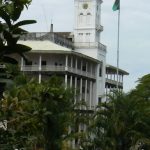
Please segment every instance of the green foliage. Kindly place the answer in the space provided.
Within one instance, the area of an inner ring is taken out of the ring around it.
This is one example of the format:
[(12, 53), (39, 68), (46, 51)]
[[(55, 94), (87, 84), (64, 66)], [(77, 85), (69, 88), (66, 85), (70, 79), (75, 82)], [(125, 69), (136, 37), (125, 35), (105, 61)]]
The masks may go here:
[[(30, 51), (31, 49), (31, 48), (25, 45), (19, 44), (17, 43), (21, 35), (25, 34), (28, 32), (22, 29), (21, 30), (21, 26), (31, 24), (37, 22), (33, 20), (25, 20), (17, 22), (25, 6), (27, 9), (31, 2), (31, 0), (0, 0), (0, 20), (1, 18), (0, 25), (0, 65), (3, 64), (17, 64), (17, 61), (10, 56), (13, 54), (17, 54), (25, 58), (24, 55), (24, 53)], [(5, 85), (5, 84), (9, 84), (10, 80), (10, 79), (6, 77), (8, 76), (6, 72), (3, 71), (7, 69), (6, 67), (2, 72), (2, 74), (0, 71), (0, 85), (1, 87)], [(3, 91), (3, 87), (0, 91), (2, 92)], [(4, 75), (5, 73), (5, 77)]]
[(137, 88), (133, 90), (130, 92), (130, 95), (132, 95), (136, 98), (137, 96), (138, 100), (140, 98), (145, 100), (150, 101), (150, 74), (148, 74), (144, 76), (138, 80), (139, 84), (135, 87)]
[(149, 99), (150, 95), (150, 87), (149, 89), (150, 81), (150, 76), (146, 75), (139, 80), (139, 84), (137, 85), (136, 89), (127, 94), (119, 93), (117, 92), (112, 95), (110, 95), (110, 100), (106, 102), (101, 103), (98, 107), (98, 111), (96, 112), (95, 117), (92, 122), (94, 122), (91, 127), (91, 132), (94, 136), (93, 137), (95, 138), (90, 138), (89, 143), (89, 149), (93, 149), (98, 148), (102, 150), (130, 150), (128, 149), (139, 150), (143, 149), (145, 150), (150, 149), (150, 114), (150, 103)]
[(65, 89), (62, 83), (62, 80), (56, 77), (52, 77), (49, 81), (43, 82), (42, 84), (38, 84), (35, 80), (29, 80), (24, 76), (19, 76), (15, 81), (16, 85), (10, 90), (4, 92), (3, 98), (0, 105), (1, 109), (0, 115), (1, 121), (6, 120), (8, 121), (8, 126), (7, 131), (1, 130), (0, 139), (0, 144), (11, 145), (16, 148), (21, 148), (32, 149), (36, 145), (40, 145), (46, 149), (57, 149), (57, 150), (61, 149), (62, 141), (66, 139), (69, 133), (69, 129), (68, 127), (72, 125), (73, 121), (72, 117), (74, 112), (73, 109), (74, 108), (73, 91), (69, 89)]
[[(17, 43), (21, 35), (26, 33), (27, 32), (19, 27), (21, 26), (31, 24), (37, 22), (33, 20), (25, 20), (17, 22), (16, 22), (19, 18), (25, 6), (28, 7), (29, 3), (30, 5), (31, 0), (11, 0), (3, 1), (4, 0), (0, 1), (0, 5), (4, 6), (0, 8), (0, 17), (2, 20), (2, 22), (0, 22), (0, 58), (0, 62), (5, 62), (5, 58), (8, 54), (12, 54), (16, 53), (22, 56), (24, 52), (31, 50), (32, 49), (24, 45), (18, 44)], [(8, 56), (7, 59), (8, 61)]]

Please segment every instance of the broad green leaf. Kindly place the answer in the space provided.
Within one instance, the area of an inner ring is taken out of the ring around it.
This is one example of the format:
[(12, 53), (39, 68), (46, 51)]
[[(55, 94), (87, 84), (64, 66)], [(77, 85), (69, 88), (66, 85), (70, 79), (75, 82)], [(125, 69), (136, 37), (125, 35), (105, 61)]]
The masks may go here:
[(6, 56), (4, 56), (1, 60), (6, 63), (15, 64), (19, 63), (14, 59), (10, 57)]
[(16, 53), (20, 55), (31, 50), (31, 48), (25, 45), (19, 44), (14, 44), (16, 45), (12, 45), (3, 47), (4, 54), (7, 55), (13, 54)]
[(0, 17), (5, 20), (8, 26), (10, 27), (11, 26), (11, 22), (10, 17), (4, 10), (5, 9), (0, 9)]
[(12, 33), (16, 35), (16, 34), (21, 35), (29, 33), (25, 30), (20, 28), (16, 28), (14, 29), (13, 29)]
[(13, 27), (16, 28), (20, 26), (32, 24), (36, 23), (36, 21), (34, 20), (25, 20), (21, 21), (15, 24)]

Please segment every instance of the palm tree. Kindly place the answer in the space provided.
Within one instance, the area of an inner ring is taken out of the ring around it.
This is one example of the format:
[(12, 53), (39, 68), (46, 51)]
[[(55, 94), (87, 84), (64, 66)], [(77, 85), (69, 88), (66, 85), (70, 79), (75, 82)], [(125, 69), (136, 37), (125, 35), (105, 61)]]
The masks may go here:
[(94, 146), (103, 150), (129, 150), (130, 148), (138, 143), (145, 143), (143, 142), (149, 140), (150, 135), (146, 132), (150, 130), (150, 121), (149, 117), (150, 111), (149, 112), (150, 103), (143, 101), (139, 99), (134, 99), (131, 95), (120, 93), (116, 93), (111, 96), (110, 97), (110, 101), (102, 103), (99, 105), (98, 110), (95, 115), (95, 118), (93, 126), (94, 139), (93, 140)]

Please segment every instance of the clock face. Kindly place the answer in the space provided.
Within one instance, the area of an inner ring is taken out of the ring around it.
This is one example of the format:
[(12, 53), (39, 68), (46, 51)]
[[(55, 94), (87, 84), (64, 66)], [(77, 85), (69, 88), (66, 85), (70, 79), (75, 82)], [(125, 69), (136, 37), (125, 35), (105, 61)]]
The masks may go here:
[(82, 5), (83, 9), (87, 9), (88, 8), (88, 4), (86, 3), (85, 3)]

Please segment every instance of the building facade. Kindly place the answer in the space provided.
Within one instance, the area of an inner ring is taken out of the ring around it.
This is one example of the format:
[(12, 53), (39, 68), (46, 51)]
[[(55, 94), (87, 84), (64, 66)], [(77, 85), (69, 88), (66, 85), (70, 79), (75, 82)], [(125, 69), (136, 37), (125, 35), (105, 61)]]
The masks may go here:
[[(101, 101), (106, 100), (105, 94), (110, 93), (112, 89), (116, 88), (116, 70), (118, 69), (110, 65), (106, 65), (106, 46), (101, 43), (100, 37), (103, 30), (103, 26), (101, 24), (101, 8), (102, 0), (74, 0), (74, 19), (75, 17), (74, 26), (74, 32), (53, 32), (53, 25), (51, 25), (51, 31), (43, 33), (35, 32), (37, 33), (30, 33), (24, 36), (22, 36), (19, 42), (20, 44), (24, 44), (32, 48), (31, 52), (27, 53), (26, 55), (29, 61), (27, 64), (22, 58), (18, 58), (18, 56), (14, 56), (18, 61), (20, 65), (22, 71), (30, 76), (34, 76), (38, 79), (39, 83), (43, 80), (47, 79), (53, 75), (61, 76), (64, 80), (64, 85), (75, 89), (75, 100), (78, 101), (83, 100), (88, 104), (88, 109), (93, 110), (97, 105)], [(123, 87), (123, 76), (129, 74), (121, 69), (119, 71), (119, 88), (122, 89)]]

